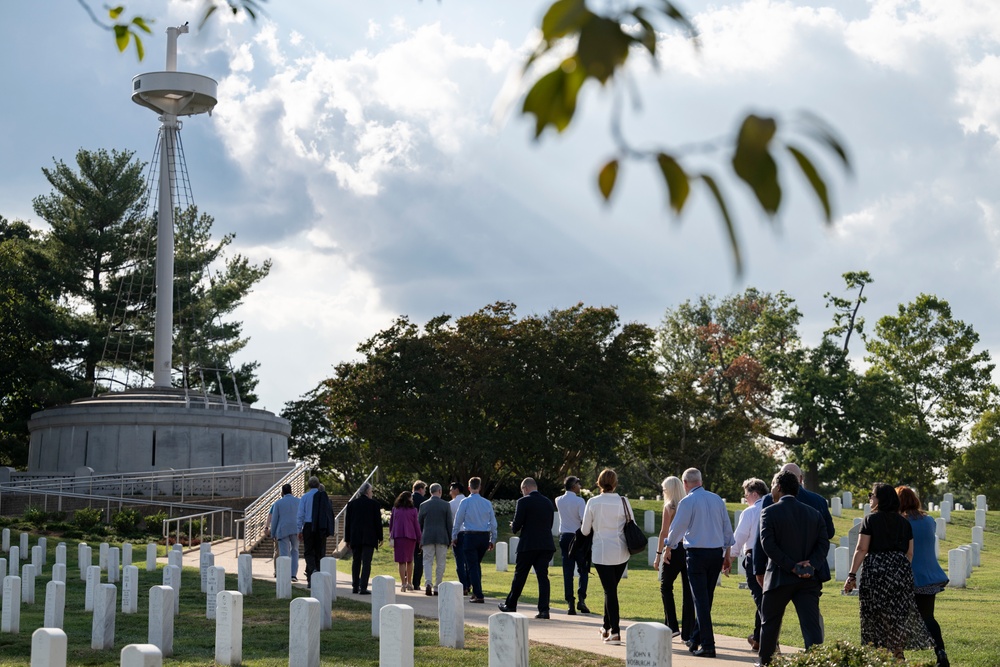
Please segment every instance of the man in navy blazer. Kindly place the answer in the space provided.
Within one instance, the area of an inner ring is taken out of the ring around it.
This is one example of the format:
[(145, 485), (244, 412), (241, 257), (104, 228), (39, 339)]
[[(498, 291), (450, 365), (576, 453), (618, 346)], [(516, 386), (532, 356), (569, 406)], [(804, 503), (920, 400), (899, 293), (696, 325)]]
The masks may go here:
[(831, 579), (826, 557), (829, 543), (823, 519), (818, 512), (796, 499), (800, 492), (799, 481), (794, 473), (787, 471), (776, 474), (772, 482), (771, 494), (776, 502), (761, 511), (760, 528), (762, 548), (768, 559), (763, 585), (763, 594), (760, 610), (762, 620), (759, 651), (760, 665), (768, 665), (777, 646), (783, 615), (788, 603), (792, 602), (796, 608), (806, 649), (824, 640), (819, 609), (819, 599), (822, 593), (822, 583)]
[[(779, 472), (792, 472), (799, 484), (798, 501), (814, 509), (820, 513), (825, 525), (827, 539), (832, 540), (836, 532), (826, 499), (821, 496), (802, 487), (803, 475), (798, 465), (790, 462), (783, 465)], [(761, 548), (759, 530), (754, 549), (754, 559), (753, 563), (754, 573), (760, 579), (766, 572), (768, 558)], [(766, 508), (774, 502), (773, 497), (769, 494), (762, 499), (762, 509)]]
[(548, 566), (555, 550), (552, 529), (554, 518), (554, 506), (551, 500), (537, 491), (537, 484), (533, 478), (528, 477), (523, 480), (520, 487), (523, 495), (517, 502), (514, 519), (511, 523), (512, 533), (520, 533), (514, 576), (510, 591), (504, 603), (499, 604), (499, 609), (504, 612), (515, 612), (518, 600), (532, 568), (534, 568), (538, 581), (539, 594), (538, 599), (538, 613), (535, 618), (548, 619), (550, 606), (550, 584), (548, 576)]

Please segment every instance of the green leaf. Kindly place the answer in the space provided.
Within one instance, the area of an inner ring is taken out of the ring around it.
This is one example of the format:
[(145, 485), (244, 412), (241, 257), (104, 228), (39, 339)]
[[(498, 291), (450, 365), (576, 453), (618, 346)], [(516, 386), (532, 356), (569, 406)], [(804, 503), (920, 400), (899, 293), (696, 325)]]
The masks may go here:
[(120, 52), (123, 52), (128, 46), (131, 35), (126, 25), (116, 25), (113, 27), (114, 31), (116, 44)]
[(725, 200), (715, 180), (708, 174), (703, 173), (698, 175), (705, 183), (715, 200), (719, 208), (724, 220), (730, 243), (737, 275), (742, 275), (743, 268), (739, 244), (736, 234), (734, 225), (729, 213)]
[(613, 159), (603, 166), (598, 177), (598, 185), (601, 193), (605, 200), (609, 200), (615, 186), (617, 176), (619, 167), (619, 160)]
[(772, 118), (764, 118), (751, 114), (745, 118), (740, 129), (732, 162), (736, 174), (750, 186), (764, 211), (772, 216), (778, 210), (781, 200), (781, 189), (778, 180), (777, 165), (769, 152), (769, 145), (776, 132), (776, 121)]
[(142, 61), (144, 57), (144, 46), (138, 34), (133, 33), (133, 36), (137, 53), (138, 60)]
[(214, 14), (218, 7), (213, 4), (209, 4), (206, 8), (206, 10), (199, 24), (199, 30), (204, 27), (209, 18)]
[[(640, 43), (649, 51), (650, 55), (655, 56), (656, 51), (657, 37), (656, 31), (653, 25), (646, 17), (646, 12), (644, 7), (638, 7), (631, 12), (633, 17), (637, 20), (642, 28), (642, 32), (637, 41)], [(655, 58), (651, 61), (658, 67), (658, 62)]]
[(660, 152), (657, 156), (657, 161), (668, 190), (670, 206), (676, 214), (680, 215), (690, 191), (690, 186), (687, 174), (676, 160), (671, 156)]
[(124, 6), (117, 6), (108, 9), (109, 17), (113, 20), (117, 19), (121, 15), (124, 10)]
[(815, 192), (823, 208), (826, 222), (831, 224), (832, 220), (832, 213), (828, 195), (827, 187), (824, 180), (808, 157), (802, 151), (791, 145), (787, 145), (786, 148), (793, 156)]
[(806, 126), (805, 132), (821, 143), (825, 144), (835, 152), (841, 160), (847, 172), (852, 174), (852, 166), (844, 144), (836, 135), (833, 129), (822, 119), (818, 116), (808, 111), (799, 112)]
[(622, 30), (622, 26), (618, 21), (602, 17), (596, 17), (582, 25), (577, 50), (577, 57), (587, 75), (595, 78), (603, 84), (613, 75), (615, 69), (626, 61), (629, 48), (634, 40)]
[(544, 16), (541, 25), (543, 38), (550, 43), (567, 35), (579, 32), (583, 25), (595, 15), (586, 8), (585, 0), (558, 0), (549, 7)]
[(585, 77), (573, 57), (563, 62), (560, 67), (541, 77), (532, 87), (526, 96), (522, 108), (522, 113), (536, 115), (536, 139), (550, 124), (560, 133), (570, 124), (575, 112), (577, 97)]
[[(149, 34), (152, 32), (145, 18), (136, 16), (138, 17), (133, 18), (132, 23), (140, 29)], [(151, 19), (149, 22), (150, 23), (154, 22)]]
[(694, 25), (683, 13), (678, 7), (668, 0), (663, 0), (663, 12), (667, 17), (680, 25), (691, 38), (697, 38), (698, 32)]

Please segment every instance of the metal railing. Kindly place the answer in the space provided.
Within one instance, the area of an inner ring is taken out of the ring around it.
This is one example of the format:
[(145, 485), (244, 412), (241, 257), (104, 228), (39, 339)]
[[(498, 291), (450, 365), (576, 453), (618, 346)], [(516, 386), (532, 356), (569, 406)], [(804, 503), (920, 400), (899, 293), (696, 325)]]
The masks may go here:
[(14, 473), (10, 482), (4, 485), (13, 492), (42, 491), (46, 490), (61, 493), (85, 493), (89, 495), (103, 495), (116, 496), (121, 499), (131, 496), (146, 496), (151, 498), (158, 495), (179, 496), (182, 503), (190, 496), (208, 498), (257, 495), (256, 489), (263, 483), (272, 483), (276, 475), (287, 476), (289, 467), (295, 467), (296, 461), (284, 462), (210, 467), (144, 472), (55, 477), (50, 473), (36, 476), (25, 473)]
[[(214, 538), (216, 525), (215, 521), (218, 516), (221, 525), (225, 525), (226, 514), (229, 514), (229, 525), (236, 527), (238, 520), (233, 516), (237, 510), (229, 508), (217, 508), (213, 510), (190, 515), (169, 518), (162, 521), (162, 533), (165, 542), (169, 549), (171, 532), (175, 535), (175, 543), (180, 543), (182, 533), (181, 528), (183, 523), (187, 522), (188, 547), (193, 546), (194, 524), (198, 523), (199, 542), (204, 542), (206, 524), (209, 524), (208, 535)], [(175, 525), (174, 531), (170, 531), (171, 524)]]
[(334, 537), (346, 539), (341, 530), (341, 518), (345, 513), (347, 509), (347, 505), (359, 495), (360, 488), (366, 483), (370, 482), (378, 470), (379, 466), (376, 466), (369, 474), (361, 485), (354, 492), (349, 499), (347, 504), (339, 511), (334, 520), (335, 532)]
[[(236, 520), (238, 524), (242, 523), (242, 532), (243, 552), (251, 551), (264, 537), (265, 527), (270, 519), (270, 511), (272, 506), (281, 496), (281, 489), (284, 484), (291, 484), (293, 493), (299, 497), (303, 494), (305, 486), (305, 478), (308, 468), (306, 463), (298, 461), (292, 469), (276, 482), (256, 500), (247, 507), (241, 520)], [(236, 535), (241, 531), (236, 530)]]

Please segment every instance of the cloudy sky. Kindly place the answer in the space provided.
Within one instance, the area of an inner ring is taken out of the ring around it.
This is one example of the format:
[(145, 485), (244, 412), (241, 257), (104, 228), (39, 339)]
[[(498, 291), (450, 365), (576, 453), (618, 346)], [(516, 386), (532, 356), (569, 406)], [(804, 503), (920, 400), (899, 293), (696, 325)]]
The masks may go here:
[[(836, 128), (849, 147), (856, 173), (849, 179), (828, 159), (819, 159), (835, 198), (835, 225), (826, 227), (801, 178), (784, 163), (786, 205), (775, 222), (761, 216), (737, 184), (728, 186), (747, 266), (743, 277), (736, 277), (718, 215), (699, 189), (679, 221), (667, 215), (663, 190), (646, 164), (625, 164), (611, 205), (603, 205), (594, 186), (597, 170), (613, 151), (608, 129), (614, 95), (592, 86), (583, 95), (583, 113), (568, 133), (532, 141), (532, 120), (518, 115), (519, 70), (545, 7), (543, 1), (463, 2), (456, 0), (270, 0), (260, 22), (220, 20), (179, 40), (179, 68), (217, 79), (220, 100), (213, 115), (185, 119), (183, 138), (196, 204), (216, 218), (215, 232), (236, 234), (235, 249), (257, 260), (273, 259), (274, 269), (237, 313), (252, 338), (244, 357), (261, 361), (260, 406), (276, 411), (332, 374), (333, 364), (356, 357), (355, 346), (404, 313), (419, 323), (439, 314), (463, 315), (498, 300), (514, 301), (523, 315), (580, 303), (617, 306), (623, 320), (658, 324), (666, 309), (702, 294), (724, 295), (750, 286), (792, 294), (805, 314), (804, 334), (815, 339), (829, 322), (822, 294), (841, 290), (844, 271), (869, 270), (875, 278), (864, 313), (871, 322), (925, 291), (949, 300), (957, 317), (973, 325), (995, 357), (1000, 350), (1000, 142), (1000, 3), (993, 0), (680, 1), (702, 35), (699, 53), (679, 35), (665, 35), (658, 70), (638, 57), (630, 71), (633, 96), (626, 98), (624, 133), (637, 146), (685, 146), (730, 136), (743, 115), (750, 111), (793, 121), (802, 110), (815, 111)], [(18, 2), (5, 6), (1, 61), (0, 216), (36, 222), (30, 201), (49, 190), (40, 170), (57, 158), (71, 163), (78, 148), (132, 149), (142, 161), (151, 159), (159, 123), (153, 114), (129, 101), (132, 76), (163, 69), (166, 27), (200, 19), (200, 0), (132, 0), (127, 7), (158, 18), (141, 64), (132, 51), (119, 55), (109, 34), (93, 24), (75, 1), (54, 4)], [(708, 153), (699, 162), (720, 174), (726, 156)]]

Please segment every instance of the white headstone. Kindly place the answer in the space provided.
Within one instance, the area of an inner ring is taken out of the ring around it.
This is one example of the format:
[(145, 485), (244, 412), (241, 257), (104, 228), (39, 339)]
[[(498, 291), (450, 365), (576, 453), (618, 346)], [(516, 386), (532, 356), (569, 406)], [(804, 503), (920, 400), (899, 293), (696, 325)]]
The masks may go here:
[(966, 584), (967, 572), (967, 552), (961, 549), (951, 549), (948, 553), (948, 566), (949, 586), (952, 587), (964, 588)]
[(156, 570), (157, 550), (157, 545), (154, 543), (148, 543), (146, 549), (146, 572), (152, 572)]
[(289, 640), (289, 667), (320, 667), (320, 603), (313, 598), (301, 597), (293, 600), (290, 605)]
[(216, 665), (241, 665), (242, 659), (243, 594), (233, 591), (221, 591), (217, 594), (216, 615), (215, 656)]
[(986, 509), (975, 509), (975, 526), (982, 527), (986, 526)]
[(92, 625), (92, 631), (91, 648), (95, 650), (105, 650), (112, 649), (114, 645), (116, 609), (117, 605), (117, 588), (112, 584), (101, 584), (95, 592), (94, 599), (94, 611)]
[(972, 542), (969, 546), (971, 547), (972, 557), (972, 565), (975, 567), (981, 567), (981, 547), (977, 542)]
[(969, 545), (962, 545), (958, 548), (966, 552), (966, 563), (967, 567), (966, 572), (966, 579), (971, 578), (972, 573), (973, 569), (973, 558), (972, 547)]
[(36, 629), (32, 635), (30, 667), (67, 667), (67, 651), (68, 643), (67, 636), (60, 627), (47, 627)]
[(948, 492), (943, 495), (943, 502), (947, 502), (948, 503), (953, 507), (954, 507), (954, 497), (952, 493)]
[(389, 604), (395, 604), (395, 581), (393, 577), (386, 575), (379, 575), (372, 579), (372, 634), (375, 638), (379, 636), (379, 614), (382, 607)]
[(108, 555), (110, 547), (110, 543), (102, 542), (99, 546), (99, 565), (102, 571), (107, 570), (108, 564)]
[(439, 644), (443, 647), (464, 649), (464, 604), (463, 587), (460, 582), (450, 581), (444, 581), (439, 585), (438, 608), (439, 630)]
[(21, 577), (22, 585), (22, 601), (24, 604), (31, 605), (35, 604), (36, 574), (36, 569), (34, 565), (26, 564), (22, 568), (22, 573)]
[(10, 529), (5, 527), (2, 531), (2, 551), (6, 553), (10, 551)]
[(200, 551), (199, 560), (201, 587), (201, 593), (208, 593), (208, 572), (210, 568), (215, 566), (213, 553), (203, 547), (210, 546), (210, 543), (202, 543)]
[(845, 509), (853, 509), (853, 499), (852, 492), (848, 491), (844, 491), (842, 494), (842, 504)]
[(220, 566), (211, 566), (206, 571), (206, 619), (216, 619), (216, 609), (218, 593), (225, 590), (225, 569)]
[(936, 536), (942, 540), (946, 539), (947, 527), (947, 521), (943, 518), (940, 517), (935, 519), (936, 529)]
[(987, 503), (987, 499), (985, 495), (980, 494), (976, 496), (976, 507), (978, 511), (978, 509), (987, 510), (988, 508)]
[(170, 657), (173, 653), (174, 602), (175, 590), (169, 586), (152, 586), (149, 593), (148, 634), (148, 642), (158, 647), (165, 657)]
[(179, 614), (179, 598), (181, 587), (181, 569), (176, 566), (168, 565), (163, 568), (163, 585), (171, 587), (174, 591), (173, 600), (174, 606), (173, 611), (174, 615)]
[(85, 611), (93, 612), (95, 603), (95, 597), (97, 589), (101, 584), (101, 570), (99, 566), (92, 565), (87, 568), (87, 573), (85, 593)]
[(244, 596), (252, 595), (253, 589), (252, 554), (246, 553), (238, 555), (238, 591)]
[(832, 516), (840, 518), (842, 514), (842, 501), (840, 497), (831, 497), (831, 512)]
[(311, 578), (311, 596), (319, 601), (321, 608), (320, 621), (321, 619), (321, 629), (328, 629), (332, 628), (332, 601), (330, 598), (330, 590), (332, 586), (330, 579), (331, 575), (328, 573), (320, 571), (313, 571)]
[(126, 542), (121, 546), (121, 567), (123, 568), (133, 564), (133, 544)]
[(498, 542), (495, 546), (495, 555), (496, 571), (501, 572), (507, 572), (509, 564), (508, 544), (505, 542)]
[(65, 565), (67, 562), (67, 547), (65, 543), (59, 543), (56, 548), (55, 555), (55, 563)]
[(21, 579), (17, 576), (9, 576), (4, 577), (3, 586), (2, 611), (0, 615), (0, 632), (15, 634), (19, 634), (20, 621)]
[(935, 559), (940, 559), (940, 540), (936, 534), (934, 540), (934, 551)]
[(107, 563), (108, 579), (108, 583), (117, 583), (119, 578), (120, 570), (120, 549), (117, 547), (111, 547), (108, 551)]
[(528, 634), (529, 622), (527, 617), (519, 613), (497, 613), (490, 616), (488, 620), (489, 645), (488, 650), (488, 667), (529, 667), (529, 653)]
[(411, 606), (400, 604), (389, 604), (381, 609), (380, 618), (379, 663), (380, 667), (414, 667), (414, 612)]
[(837, 546), (832, 543), (828, 544), (827, 564), (828, 568), (832, 573), (835, 569), (836, 563), (835, 557)]
[(120, 654), (120, 663), (121, 667), (162, 667), (163, 661), (163, 655), (160, 649), (156, 646), (152, 644), (132, 644), (124, 646)]
[(854, 518), (853, 522), (853, 526), (857, 526), (861, 524), (863, 520), (864, 519), (858, 518)]
[(870, 515), (872, 510), (871, 509), (871, 504), (869, 503), (865, 503), (863, 507), (863, 516), (866, 517)]
[(183, 552), (175, 550), (170, 550), (167, 555), (168, 559), (168, 564), (180, 568), (178, 569), (183, 569)]
[(659, 542), (658, 534), (647, 538), (647, 565), (651, 567), (656, 557), (656, 553)]
[[(732, 512), (733, 522), (733, 529), (735, 530), (739, 523), (740, 518), (742, 514), (743, 510), (737, 509)], [(652, 532), (651, 530), (646, 532)]]
[(656, 513), (652, 510), (646, 510), (644, 513), (644, 530), (647, 534), (655, 532), (655, 517)]
[(6, 558), (0, 558), (0, 581), (9, 574), (7, 560)]
[(29, 547), (29, 534), (25, 532), (21, 532), (19, 536), (20, 553), (26, 557), (30, 554)]
[(940, 517), (947, 523), (951, 523), (951, 511), (952, 507), (950, 502), (944, 500), (940, 507)]
[(11, 576), (19, 576), (20, 572), (20, 561), (21, 551), (19, 546), (12, 546), (9, 551), (8, 555), (9, 571)]
[(44, 562), (43, 557), (43, 550), (40, 544), (35, 546), (31, 547), (31, 557), (30, 562), (35, 568), (37, 574), (42, 574), (42, 566)]
[(835, 550), (835, 581), (846, 581), (849, 570), (851, 556), (847, 547), (837, 547)]
[(553, 513), (553, 520), (550, 529), (551, 534), (555, 537), (559, 537), (560, 525), (560, 520), (558, 511)]
[(183, 553), (183, 545), (179, 543), (176, 543), (171, 546), (171, 551), (177, 551)]
[(287, 556), (281, 556), (276, 559), (276, 599), (289, 599), (292, 597), (291, 574), (291, 558)]
[(631, 624), (626, 631), (626, 666), (661, 667), (671, 667), (671, 657), (672, 629), (665, 625), (657, 622), (642, 622)]
[(936, 511), (935, 508), (935, 504), (932, 502), (928, 502), (927, 505), (926, 511), (931, 512)]
[(508, 559), (508, 564), (516, 564), (516, 555), (520, 538), (516, 536), (511, 536), (508, 541), (509, 546)]
[(980, 548), (982, 548), (984, 544), (984, 528), (980, 526), (976, 526), (972, 528), (972, 542), (979, 544)]
[(59, 581), (51, 580), (46, 585), (45, 603), (43, 621), (43, 627), (63, 629), (65, 609), (65, 601), (66, 583)]
[(78, 560), (80, 572), (80, 577), (82, 581), (86, 581), (88, 568), (93, 565), (92, 548), (85, 543), (81, 543), (78, 552)]
[(127, 614), (133, 614), (138, 613), (138, 577), (139, 571), (137, 566), (133, 565), (126, 565), (123, 570), (122, 583), (122, 613)]
[[(38, 538), (37, 544), (41, 549), (41, 565), (47, 565), (47, 538), (43, 536)], [(41, 568), (39, 568), (39, 575), (41, 572)]]
[(329, 581), (330, 587), (330, 591), (329, 591), (331, 603), (336, 602), (337, 600), (337, 559), (331, 556), (327, 556), (320, 560), (320, 571), (327, 573), (331, 575)]

